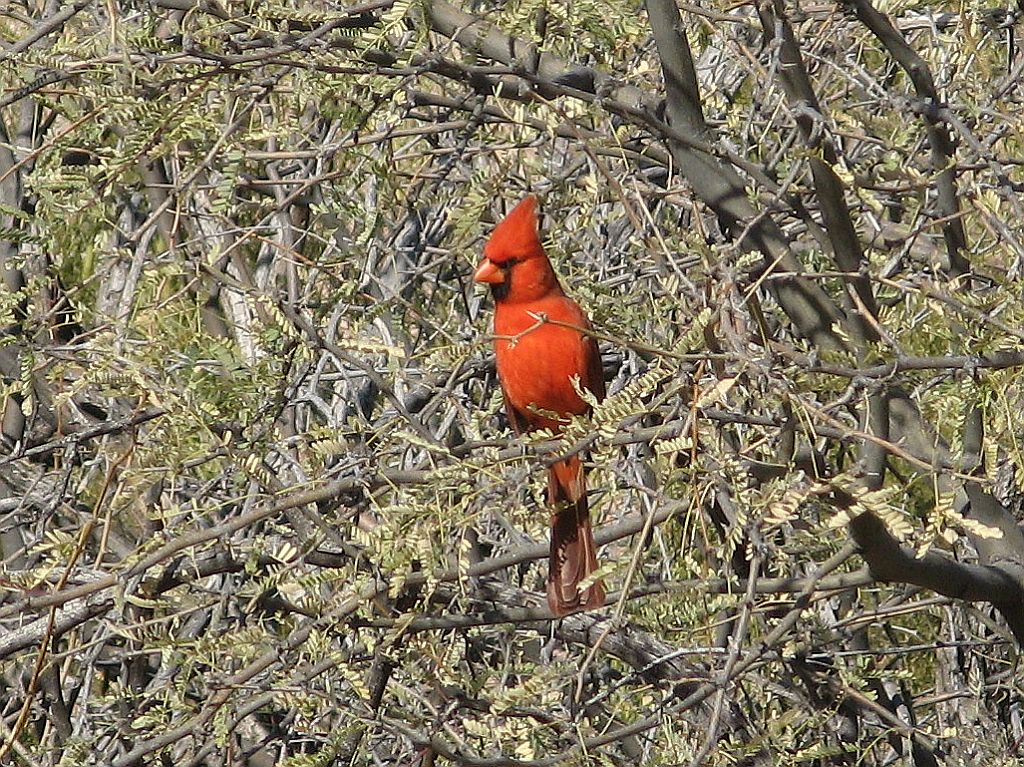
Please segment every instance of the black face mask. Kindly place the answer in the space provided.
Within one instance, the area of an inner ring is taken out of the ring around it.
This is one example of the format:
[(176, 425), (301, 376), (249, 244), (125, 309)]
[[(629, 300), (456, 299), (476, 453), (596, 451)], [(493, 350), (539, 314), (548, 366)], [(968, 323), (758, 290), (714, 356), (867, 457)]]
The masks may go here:
[(510, 291), (512, 278), (512, 268), (522, 260), (518, 258), (514, 258), (507, 261), (499, 266), (504, 276), (503, 282), (499, 283), (492, 283), (490, 287), (493, 298), (497, 301), (502, 300), (507, 297)]
[(511, 275), (506, 272), (505, 280), (500, 283), (495, 283), (490, 285), (492, 296), (496, 301), (502, 300), (508, 296), (510, 288)]

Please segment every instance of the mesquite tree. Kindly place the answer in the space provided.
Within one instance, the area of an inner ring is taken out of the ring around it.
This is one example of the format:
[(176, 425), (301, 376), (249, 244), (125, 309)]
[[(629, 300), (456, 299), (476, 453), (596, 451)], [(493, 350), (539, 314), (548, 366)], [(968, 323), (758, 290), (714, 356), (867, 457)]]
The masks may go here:
[[(348, 7), (224, 1), (15, 0), (0, 10), (0, 258), (5, 286), (0, 296), (0, 763), (405, 764), (551, 765), (562, 761), (715, 764), (1000, 764), (1015, 757), (1024, 734), (1014, 655), (1024, 636), (1024, 537), (1018, 524), (1024, 322), (1022, 57), (1015, 41), (1020, 10), (877, 6), (866, 0), (690, 4), (526, 1), (510, 4), (377, 0)], [(568, 289), (594, 319), (610, 396), (562, 433), (514, 437), (503, 419), (490, 350), (490, 299), (469, 278), (492, 224), (528, 191), (541, 196), (547, 246)], [(608, 605), (554, 622), (545, 605), (544, 463), (572, 453), (586, 454)]]

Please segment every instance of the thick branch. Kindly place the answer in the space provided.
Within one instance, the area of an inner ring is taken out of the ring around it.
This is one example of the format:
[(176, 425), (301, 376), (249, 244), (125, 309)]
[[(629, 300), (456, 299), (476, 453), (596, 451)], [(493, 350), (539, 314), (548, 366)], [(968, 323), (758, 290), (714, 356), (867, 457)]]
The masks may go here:
[(781, 1), (774, 0), (774, 15), (766, 3), (757, 4), (767, 40), (775, 39), (777, 26), (780, 36), (779, 55), (780, 59), (779, 74), (805, 144), (811, 151), (809, 162), (819, 207), (838, 268), (854, 275), (845, 283), (855, 291), (858, 301), (848, 300), (846, 309), (861, 342), (879, 340), (876, 326), (878, 310), (868, 275), (859, 273), (868, 264), (850, 215), (841, 181), (833, 169), (838, 160), (833, 144), (824, 127), (824, 112), (817, 98), (805, 66), (798, 42)]
[(840, 0), (844, 6), (852, 9), (857, 18), (869, 29), (910, 78), (917, 94), (925, 102), (921, 111), (924, 118), (931, 152), (932, 167), (937, 173), (936, 185), (938, 193), (938, 216), (944, 220), (942, 227), (947, 249), (950, 272), (956, 275), (968, 273), (970, 266), (964, 255), (967, 245), (966, 236), (962, 222), (956, 180), (953, 144), (948, 132), (937, 116), (942, 105), (930, 71), (926, 63), (907, 42), (899, 30), (867, 0)]
[(1021, 585), (1021, 568), (1015, 562), (1013, 575), (997, 565), (971, 565), (957, 561), (933, 548), (920, 558), (914, 551), (902, 546), (875, 514), (865, 511), (850, 522), (851, 533), (874, 577), (881, 581), (913, 584), (958, 600), (987, 602), (997, 607), (1005, 616), (1018, 643), (1024, 643), (1024, 592)]
[[(738, 239), (741, 247), (759, 250), (772, 268), (793, 275), (793, 279), (779, 282), (774, 285), (780, 303), (801, 334), (823, 349), (845, 348), (847, 344), (834, 332), (833, 325), (845, 320), (843, 313), (819, 286), (797, 278), (805, 270), (790, 248), (786, 237), (778, 226), (768, 215), (755, 211), (748, 198), (744, 182), (731, 166), (670, 140), (670, 151), (695, 192), (718, 216), (725, 228)], [(704, 120), (690, 49), (682, 28), (681, 18), (674, 0), (648, 0), (645, 4), (663, 69), (667, 99), (666, 111), (670, 125), (703, 138), (710, 136), (710, 131)]]

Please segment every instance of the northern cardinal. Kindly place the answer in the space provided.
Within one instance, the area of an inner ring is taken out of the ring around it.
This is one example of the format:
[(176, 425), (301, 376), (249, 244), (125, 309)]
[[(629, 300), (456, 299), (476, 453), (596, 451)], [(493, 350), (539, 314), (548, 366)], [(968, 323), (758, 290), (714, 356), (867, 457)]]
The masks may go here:
[[(583, 332), (591, 328), (585, 312), (564, 292), (538, 237), (535, 197), (527, 196), (496, 226), (484, 249), (484, 256), (474, 274), (474, 281), (489, 285), (495, 300), (494, 331), (497, 370), (508, 418), (514, 431), (518, 434), (544, 428), (559, 432), (572, 415), (588, 414), (591, 408), (574, 387), (573, 378), (578, 376), (580, 387), (588, 390), (600, 401), (606, 394), (598, 346), (593, 337)], [(596, 545), (591, 527), (583, 463), (577, 454), (551, 465), (548, 471), (548, 499), (551, 533), (547, 597), (550, 610), (558, 616), (603, 605), (604, 587), (599, 579), (582, 589), (579, 584), (597, 569)]]

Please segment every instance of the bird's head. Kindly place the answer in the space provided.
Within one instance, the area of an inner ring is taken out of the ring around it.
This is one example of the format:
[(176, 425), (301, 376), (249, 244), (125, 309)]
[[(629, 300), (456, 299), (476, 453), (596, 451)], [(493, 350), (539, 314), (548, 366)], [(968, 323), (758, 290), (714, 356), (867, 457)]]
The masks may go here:
[(537, 201), (532, 194), (525, 198), (496, 226), (484, 248), (484, 255), (472, 278), (477, 282), (489, 285), (495, 297), (499, 301), (519, 293), (519, 298), (526, 298), (527, 294), (533, 295), (538, 289), (550, 290), (550, 283), (558, 284), (539, 238), (536, 209)]

